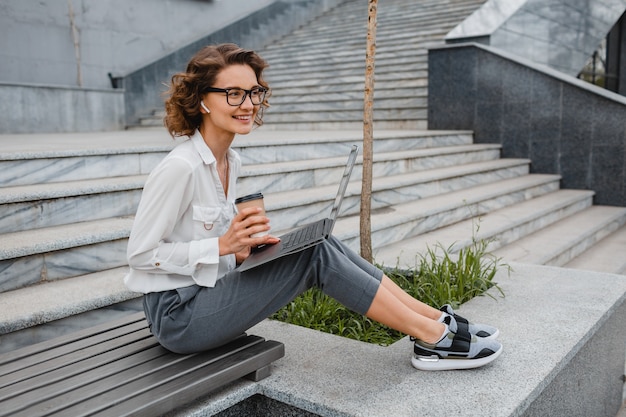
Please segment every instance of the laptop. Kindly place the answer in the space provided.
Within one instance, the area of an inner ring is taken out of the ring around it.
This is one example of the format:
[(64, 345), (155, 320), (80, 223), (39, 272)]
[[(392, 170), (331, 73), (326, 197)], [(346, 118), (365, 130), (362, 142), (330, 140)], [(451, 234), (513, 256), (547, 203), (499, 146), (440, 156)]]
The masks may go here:
[(358, 153), (358, 146), (354, 145), (349, 154), (347, 162), (329, 217), (299, 227), (285, 234), (279, 236), (281, 240), (278, 244), (266, 245), (253, 249), (251, 253), (237, 269), (239, 271), (245, 271), (287, 255), (298, 252), (316, 245), (329, 237), (332, 231), (342, 203)]

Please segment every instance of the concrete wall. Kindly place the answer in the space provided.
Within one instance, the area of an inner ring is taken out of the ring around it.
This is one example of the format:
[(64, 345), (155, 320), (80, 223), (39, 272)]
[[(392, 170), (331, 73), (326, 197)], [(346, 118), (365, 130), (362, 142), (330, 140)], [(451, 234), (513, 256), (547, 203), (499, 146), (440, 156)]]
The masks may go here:
[(102, 131), (124, 129), (124, 98), (122, 90), (109, 90), (58, 86), (5, 84), (0, 83), (0, 133), (23, 133), (44, 132), (49, 133)]
[(576, 76), (626, 9), (626, 0), (490, 0), (446, 36), (446, 42), (459, 42), (478, 41), (505, 51), (551, 67), (570, 75)]
[[(174, 70), (178, 70), (200, 46), (209, 42), (235, 42), (254, 49), (288, 32), (342, 0), (131, 0), (40, 0), (36, 1), (2, 0), (0, 4), (0, 106), (6, 111), (0, 112), (0, 133), (35, 133), (116, 130), (126, 127), (126, 118), (137, 120), (136, 115), (158, 106), (163, 83)], [(114, 90), (112, 77), (125, 80), (130, 91)]]
[[(0, 3), (0, 83), (33, 83), (49, 85), (78, 86), (89, 88), (111, 88), (107, 73), (125, 74), (159, 58), (176, 49), (225, 26), (273, 2), (275, 0), (203, 0), (40, 0), (36, 1), (4, 0)], [(78, 82), (79, 68), (83, 83)], [(73, 20), (70, 16), (70, 7), (73, 12)]]
[(587, 189), (596, 191), (595, 204), (626, 206), (626, 98), (540, 65), (480, 44), (459, 44), (429, 50), (428, 129), (473, 129), (477, 143), (502, 143), (504, 157), (531, 158), (531, 172), (561, 174), (563, 188)]

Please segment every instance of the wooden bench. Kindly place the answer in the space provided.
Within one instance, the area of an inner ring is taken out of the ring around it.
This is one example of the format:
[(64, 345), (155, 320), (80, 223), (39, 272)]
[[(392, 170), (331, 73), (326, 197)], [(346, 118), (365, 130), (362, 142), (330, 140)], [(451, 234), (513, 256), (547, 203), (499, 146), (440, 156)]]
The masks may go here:
[(123, 318), (0, 355), (0, 416), (113, 416), (156, 416), (175, 409), (242, 377), (257, 381), (269, 375), (272, 362), (284, 356), (284, 344), (274, 341), (269, 341), (257, 336), (245, 334), (225, 346), (203, 353), (186, 355), (176, 354), (164, 349), (149, 332), (143, 313), (136, 313)]

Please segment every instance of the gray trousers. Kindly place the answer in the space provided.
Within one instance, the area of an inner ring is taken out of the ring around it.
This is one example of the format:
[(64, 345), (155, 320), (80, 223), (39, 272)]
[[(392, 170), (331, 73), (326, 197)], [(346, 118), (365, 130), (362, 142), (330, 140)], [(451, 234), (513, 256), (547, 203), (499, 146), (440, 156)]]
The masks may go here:
[(364, 260), (338, 240), (332, 236), (327, 240), (311, 248), (279, 259), (244, 272), (232, 271), (221, 278), (213, 288), (201, 287), (196, 285), (158, 293), (149, 293), (144, 296), (144, 309), (151, 331), (164, 347), (176, 353), (191, 353), (211, 349), (228, 342), (280, 309), (309, 288), (316, 287), (351, 310), (363, 315), (369, 308), (382, 280), (383, 272)]

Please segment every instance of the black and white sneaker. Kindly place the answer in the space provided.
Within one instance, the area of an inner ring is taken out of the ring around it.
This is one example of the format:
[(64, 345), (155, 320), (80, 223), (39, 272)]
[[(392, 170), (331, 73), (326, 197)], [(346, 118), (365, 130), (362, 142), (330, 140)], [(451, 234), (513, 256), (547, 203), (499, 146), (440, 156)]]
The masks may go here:
[[(466, 319), (456, 314), (450, 305), (446, 304), (439, 309), (446, 315), (443, 322), (449, 325), (452, 331), (456, 332), (457, 328), (466, 330), (472, 334), (484, 338), (494, 339), (498, 337), (499, 331), (496, 327), (484, 324), (471, 323)], [(445, 320), (449, 317), (453, 317), (453, 320)]]
[(503, 348), (501, 344), (494, 339), (489, 339), (475, 336), (464, 330), (459, 330), (457, 334), (453, 332), (448, 328), (446, 328), (447, 333), (440, 341), (435, 344), (427, 343), (418, 339), (412, 339), (414, 342), (414, 352), (412, 360), (412, 364), (415, 368), (426, 371), (472, 369), (483, 366), (495, 360), (502, 352)]

